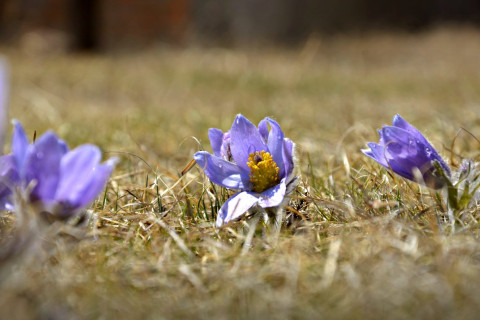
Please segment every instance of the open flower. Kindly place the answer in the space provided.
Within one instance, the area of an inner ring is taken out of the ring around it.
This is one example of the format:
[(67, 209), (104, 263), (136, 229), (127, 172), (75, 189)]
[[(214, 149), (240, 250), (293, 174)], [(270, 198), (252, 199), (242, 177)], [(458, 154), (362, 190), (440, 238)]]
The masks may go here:
[[(378, 131), (380, 136), (379, 143), (366, 143), (370, 149), (363, 149), (362, 152), (376, 161), (383, 166), (392, 170), (399, 175), (407, 179), (417, 182), (424, 183), (429, 187), (436, 189), (442, 188), (445, 184), (445, 176), (449, 177), (451, 174), (450, 169), (438, 153), (420, 132), (397, 114), (393, 119), (393, 126), (384, 126)], [(435, 161), (439, 164), (445, 175), (438, 173), (434, 165)]]
[(13, 153), (0, 157), (0, 205), (5, 209), (17, 209), (17, 196), (41, 213), (45, 214), (52, 218), (61, 220), (70, 218), (90, 204), (104, 187), (114, 167), (116, 160), (112, 158), (105, 163), (100, 165), (101, 153), (97, 146), (86, 144), (69, 151), (68, 146), (51, 131), (47, 132), (34, 142), (30, 144), (20, 123), (14, 121), (14, 130), (11, 146)]
[(197, 152), (194, 156), (195, 161), (199, 164), (212, 182), (226, 188), (236, 189), (241, 191), (229, 199), (221, 208), (218, 215), (216, 225), (220, 226), (239, 217), (252, 207), (268, 208), (281, 206), (288, 199), (288, 195), (293, 191), (296, 178), (294, 174), (293, 150), (294, 144), (291, 140), (285, 137), (278, 123), (270, 118), (266, 118), (260, 122), (258, 128), (246, 118), (239, 114), (235, 119), (231, 129), (225, 133), (218, 129), (209, 129), (209, 136), (214, 155), (204, 151)]

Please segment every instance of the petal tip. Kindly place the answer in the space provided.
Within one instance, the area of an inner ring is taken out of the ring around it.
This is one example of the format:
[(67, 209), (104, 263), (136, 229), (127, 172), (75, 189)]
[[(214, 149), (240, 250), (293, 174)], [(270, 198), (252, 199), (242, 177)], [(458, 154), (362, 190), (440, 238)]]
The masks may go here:
[(241, 120), (243, 121), (248, 120), (246, 117), (239, 113), (239, 114), (236, 115), (235, 119), (235, 123), (236, 123)]
[(208, 154), (209, 156), (208, 152), (204, 151), (199, 151), (194, 154), (193, 158), (197, 163), (199, 165), (203, 168), (205, 167), (207, 160)]
[(407, 122), (400, 116), (401, 115), (397, 113), (397, 114), (394, 115), (392, 122), (393, 126), (397, 126), (401, 124), (402, 123)]
[(360, 151), (364, 154), (368, 156), (371, 156), (372, 155), (372, 151), (369, 147), (368, 149), (366, 148), (364, 149), (360, 149)]
[(121, 160), (117, 157), (112, 157), (108, 159), (105, 163), (106, 165), (111, 167), (114, 168), (120, 161)]

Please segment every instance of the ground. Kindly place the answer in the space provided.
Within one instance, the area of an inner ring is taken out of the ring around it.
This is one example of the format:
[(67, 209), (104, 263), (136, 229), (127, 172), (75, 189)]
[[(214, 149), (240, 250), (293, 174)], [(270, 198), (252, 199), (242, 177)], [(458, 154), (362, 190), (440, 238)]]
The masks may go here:
[[(441, 195), (392, 174), (359, 152), (368, 141), (378, 141), (377, 129), (390, 122), (397, 112), (421, 130), (454, 169), (463, 157), (478, 157), (480, 129), (480, 31), (467, 28), (441, 28), (417, 34), (383, 33), (313, 38), (297, 49), (268, 48), (235, 50), (215, 48), (159, 49), (146, 52), (97, 55), (48, 55), (3, 48), (10, 61), (12, 74), (10, 116), (23, 122), (29, 137), (52, 128), (73, 147), (87, 142), (101, 146), (105, 158), (116, 156), (120, 161), (105, 191), (91, 207), (92, 216), (86, 225), (76, 227), (59, 223), (38, 226), (34, 243), (0, 265), (0, 317), (6, 319), (147, 318), (246, 319), (259, 318), (280, 319), (321, 318), (374, 319), (477, 318), (480, 308), (480, 249), (478, 225), (479, 214), (476, 204), (463, 213), (454, 231), (445, 220), (445, 209)], [(270, 228), (258, 228), (250, 250), (242, 254), (248, 220), (217, 230), (214, 225), (216, 212), (229, 193), (210, 184), (198, 167), (181, 176), (181, 172), (198, 149), (211, 151), (206, 131), (212, 126), (228, 131), (237, 112), (257, 123), (267, 115), (277, 120), (287, 136), (297, 143), (297, 167), (302, 179), (290, 205), (297, 213), (290, 213), (276, 246), (269, 243)], [(0, 218), (3, 244), (16, 237), (15, 214), (4, 212)]]

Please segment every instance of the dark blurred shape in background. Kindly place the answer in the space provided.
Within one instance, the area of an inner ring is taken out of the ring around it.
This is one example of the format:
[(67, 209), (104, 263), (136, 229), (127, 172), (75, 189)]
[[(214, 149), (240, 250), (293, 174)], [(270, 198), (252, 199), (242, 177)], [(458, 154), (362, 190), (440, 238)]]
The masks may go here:
[(161, 43), (184, 45), (192, 41), (202, 43), (221, 45), (235, 45), (265, 43), (295, 44), (313, 34), (333, 34), (339, 32), (355, 32), (380, 29), (414, 31), (444, 23), (480, 25), (480, 0), (405, 0), (399, 1), (377, 0), (0, 0), (0, 41), (20, 44), (24, 46), (41, 46), (46, 43), (44, 50), (55, 48), (59, 50), (93, 50), (117, 48), (140, 48)]
[(39, 50), (52, 50), (52, 45), (60, 50), (94, 50), (127, 47), (143, 47), (160, 42), (175, 44), (183, 44), (186, 38), (190, 12), (189, 0), (0, 0), (0, 40), (10, 42), (19, 42), (21, 46), (29, 46), (38, 47), (42, 42), (48, 44), (46, 48), (33, 48)]
[(98, 23), (100, 19), (98, 15), (99, 11), (99, 0), (72, 0), (71, 15), (71, 24), (72, 36), (75, 41), (73, 45), (75, 49), (84, 50), (93, 50), (99, 47), (100, 43), (98, 36), (98, 31), (100, 26)]

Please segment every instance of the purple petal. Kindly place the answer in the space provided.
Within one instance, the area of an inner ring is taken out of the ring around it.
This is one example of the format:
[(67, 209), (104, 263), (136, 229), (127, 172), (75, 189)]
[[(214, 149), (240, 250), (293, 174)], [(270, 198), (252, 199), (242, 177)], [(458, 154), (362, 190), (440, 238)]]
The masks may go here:
[(88, 190), (86, 189), (90, 187), (90, 183), (94, 176), (95, 169), (98, 165), (101, 159), (101, 153), (97, 146), (90, 145), (83, 145), (69, 152), (61, 159), (60, 166), (60, 178), (54, 199), (59, 202), (65, 202), (73, 205), (90, 201), (88, 200), (83, 201), (84, 195)]
[[(418, 135), (414, 135), (404, 129), (397, 127), (384, 127), (382, 130), (390, 154), (394, 155), (396, 158), (401, 157), (409, 157), (416, 165), (420, 169), (431, 166), (431, 162), (435, 160), (439, 162), (447, 174), (450, 175), (450, 169), (439, 154), (427, 140), (418, 132)], [(399, 143), (389, 143), (395, 141)]]
[(0, 156), (0, 179), (1, 183), (7, 186), (12, 189), (20, 184), (20, 178), (17, 166), (13, 154), (8, 155)]
[(260, 134), (264, 140), (265, 141), (267, 141), (269, 132), (267, 119), (262, 119), (264, 120), (261, 120), (258, 126), (258, 129)]
[(23, 167), (25, 159), (26, 152), (29, 145), (28, 139), (20, 122), (13, 120), (14, 128), (12, 139), (12, 152), (14, 156), (17, 166), (18, 170), (21, 171)]
[(220, 157), (220, 153), (223, 141), (223, 136), (224, 136), (223, 132), (220, 129), (212, 128), (208, 131), (209, 140), (210, 140), (211, 147), (215, 156)]
[(389, 166), (386, 168), (390, 169), (397, 174), (405, 178), (413, 181), (414, 179), (413, 171), (415, 167), (416, 168), (420, 170), (417, 166), (415, 166), (417, 165), (408, 159), (393, 158), (388, 161)]
[(377, 131), (379, 135), (379, 142), (378, 144), (383, 147), (385, 146), (385, 142), (383, 136), (382, 130), (381, 129), (377, 130)]
[[(403, 162), (399, 162), (399, 158), (395, 158), (395, 156), (389, 153), (387, 149), (375, 143), (366, 143), (371, 149), (363, 149), (361, 150), (364, 154), (373, 159), (378, 163), (385, 167), (385, 168), (393, 170), (396, 173), (408, 179), (412, 179), (413, 175), (411, 172), (411, 163), (406, 163), (404, 158)], [(406, 165), (408, 169), (404, 169)], [(391, 147), (391, 144), (386, 147)]]
[(285, 176), (285, 167), (283, 158), (284, 138), (284, 134), (277, 122), (267, 117), (266, 119), (270, 125), (271, 129), (268, 136), (268, 142), (267, 140), (268, 149), (273, 158), (273, 159), (279, 168), (279, 176), (281, 177)]
[(450, 174), (449, 168), (444, 162), (443, 160), (430, 145), (426, 146), (418, 140), (406, 145), (399, 143), (391, 143), (386, 146), (386, 153), (388, 153), (390, 159), (389, 163), (392, 168), (392, 170), (410, 180), (414, 180), (414, 176), (413, 171), (415, 167), (424, 175), (425, 182), (431, 182), (434, 180), (438, 180), (438, 177), (433, 177), (434, 167), (432, 161), (436, 160), (440, 162), (447, 174)]
[(105, 163), (97, 166), (92, 170), (90, 183), (86, 186), (85, 191), (83, 195), (77, 198), (77, 202), (72, 204), (78, 207), (84, 207), (93, 201), (104, 188), (115, 166), (117, 159), (115, 158), (111, 158)]
[(3, 148), (5, 140), (5, 136), (8, 114), (9, 85), (9, 73), (7, 61), (0, 57), (0, 154), (3, 154)]
[(283, 178), (279, 184), (261, 193), (258, 202), (260, 206), (264, 208), (277, 206), (281, 204), (285, 196), (286, 188), (286, 178)]
[(26, 153), (24, 167), (24, 180), (26, 184), (30, 183), (32, 181), (37, 181), (31, 195), (32, 200), (41, 200), (45, 203), (54, 199), (57, 187), (59, 182), (60, 164), (62, 157), (66, 154), (67, 150), (65, 143), (61, 140), (52, 132), (47, 132), (32, 145), (29, 146)]
[(224, 203), (219, 212), (217, 217), (216, 226), (219, 227), (241, 216), (254, 205), (258, 202), (258, 198), (252, 194), (248, 192), (242, 192), (233, 196)]
[(231, 144), (231, 135), (230, 130), (226, 132), (225, 132), (223, 136), (223, 141), (220, 152), (220, 157), (228, 161), (232, 161)]
[(416, 137), (420, 138), (424, 138), (420, 131), (410, 124), (405, 120), (398, 114), (396, 114), (393, 119), (392, 123), (394, 127), (397, 127), (403, 129), (407, 131)]
[(384, 140), (385, 145), (391, 142), (396, 142), (401, 143), (406, 145), (411, 144), (415, 142), (415, 140), (414, 136), (407, 131), (403, 129), (396, 127), (388, 126), (386, 126), (381, 129), (381, 134)]
[[(394, 172), (408, 179), (413, 179), (413, 168), (417, 167), (419, 169), (425, 164), (431, 165), (428, 159), (427, 159), (417, 152), (415, 140), (407, 144), (396, 141), (390, 141), (383, 147), (373, 143), (369, 143), (373, 157), (377, 162), (389, 169), (391, 168)], [(367, 152), (366, 155), (370, 156)]]
[(422, 141), (413, 137), (410, 133), (403, 129), (396, 127), (384, 127), (382, 130), (383, 136), (385, 140), (385, 148), (388, 152), (387, 159), (407, 159), (417, 165), (415, 167), (421, 168), (424, 163), (430, 163), (430, 159), (427, 155), (427, 151), (430, 152), (430, 148), (433, 149), (433, 147), (428, 148)]
[(231, 129), (231, 149), (233, 158), (238, 166), (244, 169), (245, 171), (250, 172), (250, 168), (247, 166), (249, 155), (252, 153), (263, 151), (268, 151), (265, 142), (256, 126), (243, 116), (240, 113), (235, 119)]
[(371, 149), (362, 149), (361, 151), (366, 155), (370, 157), (385, 167), (389, 167), (387, 162), (386, 160), (386, 156), (384, 153), (384, 148), (381, 146), (375, 143), (370, 142), (366, 145)]
[(194, 158), (198, 165), (201, 167), (212, 182), (219, 185), (227, 188), (244, 190), (249, 188), (250, 184), (248, 172), (245, 171), (237, 165), (203, 151), (195, 153)]
[(405, 120), (398, 114), (397, 113), (394, 117), (392, 122), (394, 126), (402, 129), (405, 130), (411, 134), (413, 139), (418, 140), (419, 142), (431, 147), (430, 143), (428, 141), (422, 134), (420, 131), (410, 124)]
[(287, 176), (293, 171), (294, 165), (293, 156), (294, 144), (289, 138), (285, 138), (283, 144), (284, 142), (283, 153), (283, 159), (285, 166), (285, 176)]

